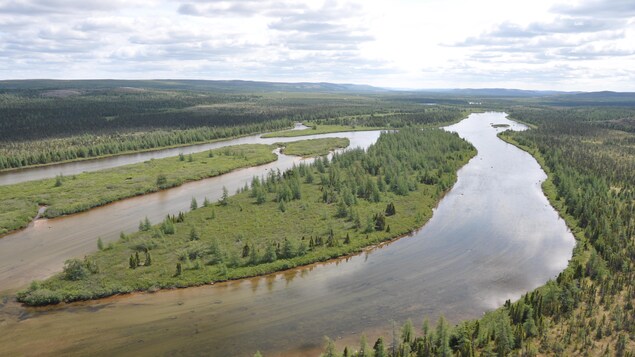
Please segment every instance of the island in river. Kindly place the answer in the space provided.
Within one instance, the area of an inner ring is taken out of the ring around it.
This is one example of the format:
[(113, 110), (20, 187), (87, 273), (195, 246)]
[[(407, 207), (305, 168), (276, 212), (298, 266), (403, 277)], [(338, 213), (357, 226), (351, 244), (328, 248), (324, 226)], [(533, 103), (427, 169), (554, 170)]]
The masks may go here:
[[(139, 233), (122, 235), (121, 240), (82, 260), (75, 259), (67, 261), (62, 273), (48, 280), (31, 284), (30, 288), (18, 294), (18, 300), (31, 305), (42, 305), (96, 298), (135, 291), (191, 286), (264, 274), (358, 252), (363, 248), (407, 233), (422, 225), (431, 215), (434, 206), (446, 190), (450, 188), (456, 179), (455, 171), (476, 154), (472, 146), (455, 135), (437, 129), (419, 130), (410, 129), (394, 133), (384, 133), (368, 151), (357, 149), (316, 161), (313, 165), (300, 165), (284, 173), (271, 171), (263, 178), (254, 177), (250, 187), (243, 188), (241, 193), (231, 198), (226, 190), (218, 203), (204, 202), (200, 209), (196, 200), (192, 201), (191, 212), (166, 217), (161, 223), (153, 225), (148, 219), (139, 222)], [(304, 222), (300, 225), (289, 225), (288, 222)]]

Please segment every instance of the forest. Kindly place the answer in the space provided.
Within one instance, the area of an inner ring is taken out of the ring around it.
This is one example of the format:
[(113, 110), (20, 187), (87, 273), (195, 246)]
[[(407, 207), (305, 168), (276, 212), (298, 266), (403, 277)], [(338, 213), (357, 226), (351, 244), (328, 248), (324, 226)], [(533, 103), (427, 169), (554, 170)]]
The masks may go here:
[(533, 154), (550, 177), (543, 185), (544, 192), (575, 234), (577, 244), (568, 267), (555, 279), (492, 312), (477, 320), (468, 320), (451, 327), (442, 316), (432, 326), (427, 319), (418, 327), (409, 320), (401, 327), (394, 328), (392, 336), (378, 338), (371, 346), (363, 337), (360, 345), (338, 349), (333, 341), (327, 338), (323, 356), (469, 356), (546, 355), (633, 356), (635, 351), (635, 274), (635, 218), (633, 214), (635, 203), (635, 138), (628, 127), (618, 131), (611, 123), (633, 121), (633, 108), (605, 107), (582, 107), (518, 106), (507, 110), (511, 118), (533, 125), (534, 129), (522, 132), (504, 132), (500, 137)]
[(171, 86), (158, 86), (155, 82), (138, 82), (146, 87), (109, 87), (85, 88), (77, 81), (76, 88), (54, 87), (39, 88), (34, 81), (30, 87), (5, 90), (0, 82), (0, 170), (107, 156), (197, 143), (289, 128), (296, 122), (312, 121), (318, 124), (339, 124), (369, 127), (398, 127), (452, 122), (465, 115), (462, 107), (444, 106), (422, 106), (419, 102), (404, 103), (386, 95), (358, 93), (233, 92), (204, 90), (194, 85), (195, 90), (173, 90)]
[[(134, 291), (191, 286), (264, 274), (358, 252), (369, 246), (407, 234), (424, 224), (431, 216), (433, 207), (456, 180), (456, 171), (475, 155), (474, 148), (456, 135), (437, 129), (404, 129), (397, 132), (385, 132), (368, 150), (352, 149), (333, 156), (332, 160), (318, 159), (311, 165), (301, 164), (286, 172), (272, 171), (262, 177), (256, 177), (235, 196), (230, 196), (226, 189), (218, 202), (192, 200), (191, 211), (168, 216), (161, 222), (140, 221), (138, 233), (122, 234), (119, 241), (111, 244), (98, 243), (99, 251), (82, 259), (69, 259), (60, 274), (41, 282), (33, 282), (30, 287), (18, 294), (19, 301), (31, 305), (44, 305), (97, 298)], [(303, 225), (287, 224), (298, 221)], [(288, 227), (282, 233), (280, 226)]]

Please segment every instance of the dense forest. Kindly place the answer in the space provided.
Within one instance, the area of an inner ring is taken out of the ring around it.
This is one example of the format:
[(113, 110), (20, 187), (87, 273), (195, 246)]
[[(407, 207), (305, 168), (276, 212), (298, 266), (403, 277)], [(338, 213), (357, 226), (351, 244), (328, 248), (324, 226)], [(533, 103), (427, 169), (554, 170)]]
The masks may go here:
[(452, 328), (442, 316), (433, 327), (427, 320), (420, 329), (409, 320), (389, 338), (380, 338), (370, 347), (364, 338), (359, 346), (338, 350), (332, 340), (327, 340), (324, 356), (437, 356), (514, 355), (531, 356), (544, 355), (635, 356), (635, 265), (635, 136), (628, 132), (608, 129), (606, 123), (632, 118), (633, 108), (611, 108), (590, 107), (560, 108), (535, 106), (514, 108), (508, 111), (512, 117), (534, 125), (535, 129), (522, 132), (504, 132), (503, 138), (530, 152), (539, 160), (550, 177), (542, 186), (551, 202), (572, 229), (578, 241), (571, 263), (556, 279), (525, 295), (515, 302), (507, 301), (504, 306), (478, 320), (465, 321)]
[[(409, 233), (431, 217), (433, 208), (444, 193), (456, 181), (456, 170), (476, 154), (474, 148), (456, 135), (437, 129), (404, 129), (397, 132), (385, 132), (368, 150), (354, 149), (333, 156), (332, 160), (318, 158), (312, 165), (302, 164), (285, 172), (271, 171), (265, 176), (256, 178), (237, 195), (230, 197), (226, 190), (219, 202), (192, 200), (191, 211), (167, 217), (157, 224), (142, 219), (137, 233), (122, 236), (118, 242), (107, 245), (100, 243), (98, 252), (81, 260), (74, 259), (67, 261), (63, 272), (43, 282), (35, 282), (26, 290), (18, 294), (18, 300), (32, 306), (96, 298), (132, 291), (189, 286), (265, 274), (361, 251), (365, 247)], [(300, 225), (289, 225), (288, 222), (304, 222)]]
[(460, 106), (421, 106), (423, 99), (405, 102), (386, 95), (353, 93), (238, 92), (204, 91), (195, 86), (188, 86), (200, 90), (178, 90), (159, 88), (152, 82), (138, 82), (151, 87), (99, 87), (90, 89), (78, 81), (75, 88), (65, 86), (51, 87), (55, 81), (42, 88), (33, 86), (7, 89), (0, 85), (0, 170), (89, 158), (196, 143), (288, 128), (295, 122), (314, 122), (324, 124), (339, 124), (380, 127), (399, 127), (451, 122), (460, 118), (466, 113)]

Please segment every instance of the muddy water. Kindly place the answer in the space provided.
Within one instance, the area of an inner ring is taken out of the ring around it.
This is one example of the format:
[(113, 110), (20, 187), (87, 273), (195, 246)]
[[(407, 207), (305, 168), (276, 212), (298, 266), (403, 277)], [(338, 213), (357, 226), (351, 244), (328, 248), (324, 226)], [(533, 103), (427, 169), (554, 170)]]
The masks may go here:
[[(120, 155), (103, 158), (34, 167), (8, 171), (0, 172), (0, 185), (7, 185), (22, 182), (54, 177), (61, 174), (67, 176), (84, 172), (96, 171), (130, 164), (142, 162), (152, 159), (156, 159), (176, 156), (182, 153), (185, 155), (233, 145), (250, 144), (258, 143), (267, 144), (272, 144), (278, 142), (288, 142), (306, 139), (307, 137), (275, 138), (261, 138), (259, 134), (234, 139), (219, 141), (211, 143), (202, 144), (130, 154)], [(314, 135), (309, 138), (324, 137), (341, 137), (335, 133), (333, 134)], [(305, 130), (309, 128), (301, 124), (297, 124), (292, 130)]]
[[(61, 270), (66, 259), (82, 256), (97, 249), (97, 240), (101, 237), (104, 242), (116, 240), (121, 232), (129, 233), (137, 230), (139, 222), (147, 216), (151, 222), (158, 223), (168, 214), (176, 214), (180, 211), (189, 211), (192, 196), (202, 204), (205, 196), (213, 202), (221, 198), (223, 186), (231, 193), (242, 187), (255, 176), (261, 176), (271, 170), (285, 170), (302, 161), (299, 157), (289, 156), (280, 154), (277, 161), (256, 167), (241, 169), (216, 177), (185, 184), (179, 187), (147, 195), (127, 199), (81, 213), (59, 218), (37, 220), (24, 230), (0, 238), (0, 293), (23, 287), (35, 279), (44, 279)], [(380, 131), (368, 131), (319, 135), (309, 137), (349, 137), (351, 147), (367, 148), (379, 138)]]
[(22, 308), (8, 301), (0, 311), (0, 355), (31, 354), (128, 355), (137, 354), (237, 356), (251, 356), (257, 348), (268, 356), (285, 355), (317, 355), (324, 334), (351, 344), (357, 341), (361, 333), (375, 334), (390, 329), (390, 319), (401, 321), (410, 317), (418, 320), (426, 314), (433, 319), (442, 313), (455, 322), (462, 318), (475, 317), (543, 283), (566, 266), (574, 244), (573, 237), (541, 192), (540, 183), (546, 176), (531, 156), (499, 140), (491, 123), (518, 126), (499, 113), (476, 114), (449, 128), (473, 143), (480, 153), (459, 171), (458, 182), (438, 206), (432, 219), (414, 235), (360, 255), (337, 261), (258, 278), (196, 288), (120, 297), (94, 302), (39, 310)]

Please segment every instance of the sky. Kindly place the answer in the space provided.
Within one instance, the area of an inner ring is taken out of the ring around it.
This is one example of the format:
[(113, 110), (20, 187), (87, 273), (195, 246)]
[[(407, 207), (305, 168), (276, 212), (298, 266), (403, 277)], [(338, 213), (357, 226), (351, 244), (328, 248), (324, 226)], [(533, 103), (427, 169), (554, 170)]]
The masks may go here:
[(418, 0), (364, 1), (313, 0), (305, 1), (272, 0), (0, 0), (0, 79), (30, 79), (34, 78), (77, 79), (109, 78), (118, 79), (233, 79), (290, 82), (325, 82), (367, 84), (386, 88), (506, 88), (589, 91), (603, 90), (635, 91), (635, 0), (478, 0)]

